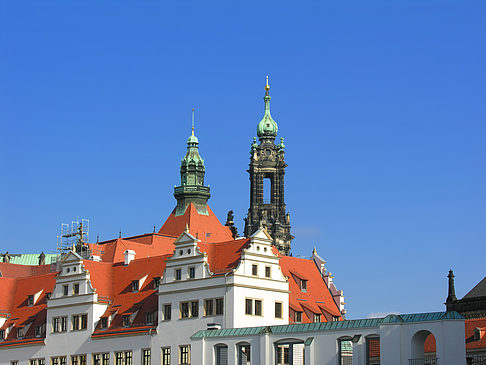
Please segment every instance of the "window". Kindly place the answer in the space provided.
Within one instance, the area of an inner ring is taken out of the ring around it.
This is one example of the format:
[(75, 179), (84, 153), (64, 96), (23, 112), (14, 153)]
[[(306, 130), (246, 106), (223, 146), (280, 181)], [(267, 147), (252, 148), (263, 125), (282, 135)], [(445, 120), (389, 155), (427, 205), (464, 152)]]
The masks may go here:
[(245, 314), (249, 315), (262, 316), (262, 300), (260, 299), (247, 299), (249, 298), (245, 299)]
[(275, 302), (275, 318), (282, 318), (283, 314), (282, 313), (282, 303), (280, 302)]
[(189, 267), (188, 275), (190, 279), (194, 279), (195, 277), (195, 267)]
[(340, 317), (338, 316), (333, 316), (333, 321), (339, 321)]
[(180, 305), (180, 317), (181, 319), (190, 318), (195, 318), (199, 316), (199, 301), (191, 301), (189, 302), (181, 302)]
[(179, 364), (190, 364), (190, 345), (181, 345), (183, 346), (179, 346)]
[(181, 280), (182, 274), (182, 273), (181, 269), (175, 269), (175, 280)]
[(47, 292), (46, 295), (46, 299), (51, 299), (52, 292), (51, 294), (51, 292)]
[(301, 323), (302, 321), (302, 312), (300, 311), (295, 311), (294, 316), (294, 321), (297, 323)]
[(374, 337), (367, 337), (366, 340), (366, 365), (380, 365), (380, 339), (377, 335), (376, 337), (372, 336)]
[(170, 365), (171, 359), (171, 348), (169, 347), (165, 347), (161, 349), (162, 353), (162, 365)]
[(250, 365), (251, 357), (250, 345), (248, 344), (244, 344), (246, 345), (239, 345), (238, 348), (238, 364), (241, 365)]
[(160, 282), (161, 278), (159, 277), (154, 277), (154, 289), (155, 289), (159, 288), (160, 284)]
[(350, 339), (348, 340), (338, 340), (339, 346), (339, 350), (338, 365), (352, 365), (353, 361), (353, 345), (351, 340)]
[(257, 276), (258, 274), (258, 265), (254, 264), (252, 266), (252, 274), (253, 276)]
[(265, 277), (267, 278), (271, 278), (271, 268), (270, 266), (266, 266), (265, 269)]
[(72, 330), (82, 330), (87, 329), (87, 314), (83, 314), (81, 315), (73, 315), (72, 318)]
[(93, 354), (93, 365), (109, 365), (110, 358), (110, 354), (108, 353), (99, 353), (97, 354)]
[(254, 314), (253, 313), (252, 306), (253, 301), (250, 299), (246, 299), (245, 302), (245, 314), (250, 315)]
[(66, 296), (69, 294), (69, 286), (67, 285), (63, 285), (63, 295)]
[(152, 324), (154, 323), (155, 313), (156, 312), (150, 312), (146, 313), (146, 323), (148, 324)]
[(216, 355), (216, 365), (227, 365), (228, 363), (228, 346), (226, 345), (217, 345), (216, 347), (215, 345)]
[(276, 348), (277, 356), (277, 364), (280, 365), (289, 365), (290, 363), (290, 345), (288, 344), (283, 344), (281, 345), (277, 345), (277, 350)]
[(83, 355), (72, 355), (71, 358), (71, 365), (86, 365), (87, 361), (86, 358), (86, 354), (81, 354)]
[(168, 321), (171, 320), (171, 310), (172, 312), (171, 304), (164, 304), (163, 307), (163, 319), (164, 321)]
[(18, 365), (18, 360), (14, 360), (9, 363), (12, 365)]
[(45, 359), (43, 358), (39, 358), (37, 359), (30, 359), (29, 361), (29, 365), (45, 365)]
[(56, 333), (57, 332), (66, 332), (67, 330), (67, 316), (63, 316), (65, 317), (54, 317), (53, 319), (53, 323), (52, 332)]
[(75, 283), (74, 285), (73, 283), (73, 293), (74, 295), (78, 295), (79, 293), (79, 283)]
[(216, 304), (216, 315), (223, 315), (224, 311), (224, 302), (223, 298), (218, 298), (215, 300)]
[(122, 321), (124, 327), (129, 327), (131, 323), (130, 319), (130, 315), (128, 314), (129, 315), (124, 315)]
[(102, 329), (106, 329), (108, 326), (108, 318), (106, 317), (102, 317), (100, 320), (100, 328)]
[(301, 280), (301, 290), (302, 292), (306, 292), (307, 290), (307, 280)]
[(22, 339), (24, 335), (24, 327), (19, 327), (21, 328), (17, 328), (17, 337), (18, 339)]
[(67, 362), (66, 357), (67, 356), (58, 356), (56, 357), (51, 357), (51, 365), (66, 365)]
[(42, 326), (36, 326), (35, 329), (35, 333), (34, 331), (35, 337), (41, 337), (42, 333), (43, 333), (43, 329)]
[(150, 365), (151, 363), (151, 350), (149, 349), (142, 349), (142, 365)]
[(321, 314), (314, 314), (314, 322), (316, 323), (321, 322)]
[(139, 281), (137, 280), (133, 280), (132, 283), (132, 292), (138, 292), (139, 288)]
[(2, 329), (0, 331), (0, 340), (4, 340), (5, 338), (5, 331), (6, 330)]
[(214, 300), (212, 299), (206, 299), (205, 302), (204, 306), (205, 312), (205, 316), (210, 316), (214, 315)]
[(115, 352), (115, 365), (131, 365), (132, 363), (132, 351), (125, 351), (121, 352)]
[(34, 297), (33, 295), (29, 295), (28, 298), (27, 302), (28, 306), (33, 306), (34, 304)]

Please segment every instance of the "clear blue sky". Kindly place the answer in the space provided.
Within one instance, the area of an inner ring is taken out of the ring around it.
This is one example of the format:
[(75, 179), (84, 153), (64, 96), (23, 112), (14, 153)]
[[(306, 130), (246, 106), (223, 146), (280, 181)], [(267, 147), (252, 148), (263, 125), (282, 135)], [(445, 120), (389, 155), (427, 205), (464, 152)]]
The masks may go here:
[(247, 172), (250, 145), (263, 112), (264, 76), (270, 75), (273, 114), (287, 147), (286, 199), (294, 234), (293, 255), (310, 255), (314, 244), (345, 295), (349, 318), (361, 318), (377, 312), (413, 312), (442, 310), (447, 293), (447, 271), (455, 269), (457, 295), (461, 297), (486, 275), (486, 169), (486, 74), (485, 28), (486, 2), (482, 1), (382, 1), (260, 2), (179, 2), (173, 5), (158, 1), (0, 1), (0, 251), (34, 253), (42, 251), (54, 252), (60, 224), (78, 216), (91, 219), (91, 240), (116, 238), (121, 228), (124, 236), (151, 232), (155, 223), (159, 228), (175, 205), (173, 186), (179, 183), (179, 165), (190, 130), (191, 108), (195, 107), (200, 150), (207, 167), (206, 180), (211, 186), (210, 205), (222, 221), (232, 208), (241, 233), (249, 200), (249, 182)]

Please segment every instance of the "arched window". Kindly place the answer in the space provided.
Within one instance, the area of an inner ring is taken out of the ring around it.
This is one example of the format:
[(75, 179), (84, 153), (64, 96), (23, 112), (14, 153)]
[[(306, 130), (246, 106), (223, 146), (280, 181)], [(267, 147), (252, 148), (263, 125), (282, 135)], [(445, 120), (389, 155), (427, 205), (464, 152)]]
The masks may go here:
[(380, 339), (379, 335), (370, 335), (366, 337), (366, 365), (380, 365)]
[(215, 346), (215, 353), (216, 365), (228, 365), (228, 346), (224, 344), (218, 344), (216, 345)]
[(434, 335), (430, 331), (426, 330), (420, 330), (414, 334), (411, 340), (411, 355), (409, 361), (409, 365), (421, 365), (425, 364), (429, 365), (433, 365), (437, 364), (436, 351), (436, 341)]
[(338, 339), (338, 365), (352, 365), (353, 361), (353, 342), (351, 337), (343, 337)]
[(251, 365), (251, 347), (249, 343), (245, 342), (241, 342), (236, 345), (237, 349), (237, 364), (240, 365)]
[(292, 339), (285, 339), (275, 343), (275, 354), (277, 362), (277, 365), (304, 365), (305, 353), (305, 345), (302, 340)]

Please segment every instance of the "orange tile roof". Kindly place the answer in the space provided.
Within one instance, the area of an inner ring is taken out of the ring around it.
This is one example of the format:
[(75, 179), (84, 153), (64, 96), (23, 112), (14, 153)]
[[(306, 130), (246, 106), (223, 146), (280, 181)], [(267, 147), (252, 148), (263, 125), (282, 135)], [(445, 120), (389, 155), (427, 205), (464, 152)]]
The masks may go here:
[(219, 274), (230, 272), (237, 267), (238, 263), (240, 262), (242, 250), (247, 247), (250, 241), (249, 239), (239, 239), (226, 242), (214, 243), (206, 243), (199, 242), (198, 246), (200, 250), (208, 254), (208, 261), (211, 272)]
[[(332, 321), (334, 317), (338, 317), (342, 320), (341, 314), (330, 292), (313, 260), (297, 258), (289, 256), (280, 256), (280, 264), (283, 274), (289, 278), (289, 291), (290, 289), (289, 302), (290, 308), (294, 311), (303, 311), (302, 322), (307, 323), (313, 322), (314, 319), (312, 314), (321, 314), (321, 321)], [(303, 293), (300, 288), (300, 280), (307, 280), (307, 290)], [(290, 323), (294, 323), (294, 317), (290, 314)]]
[(190, 234), (202, 241), (204, 243), (210, 243), (230, 241), (233, 240), (232, 234), (229, 227), (222, 225), (209, 206), (207, 206), (208, 211), (208, 215), (199, 214), (192, 202), (187, 208), (184, 215), (175, 217), (175, 208), (161, 228), (158, 233), (166, 235), (179, 236), (185, 229), (187, 224)]
[(8, 277), (12, 278), (25, 277), (37, 275), (41, 275), (49, 273), (51, 269), (51, 265), (23, 265), (10, 263), (6, 263), (0, 262), (0, 269), (1, 277)]

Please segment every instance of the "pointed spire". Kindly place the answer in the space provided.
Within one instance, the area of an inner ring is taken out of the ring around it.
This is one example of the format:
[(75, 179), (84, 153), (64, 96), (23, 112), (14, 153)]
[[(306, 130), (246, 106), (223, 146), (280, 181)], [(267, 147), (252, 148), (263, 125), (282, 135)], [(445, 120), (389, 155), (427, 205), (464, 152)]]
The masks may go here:
[(448, 296), (446, 300), (446, 303), (449, 303), (457, 300), (455, 293), (454, 276), (452, 268), (450, 271), (449, 269), (448, 280)]
[(194, 107), (192, 110), (192, 136), (194, 136), (195, 123), (195, 119), (194, 115), (195, 117)]
[(269, 95), (270, 86), (269, 85), (269, 78), (267, 74), (266, 79), (266, 84), (265, 88), (266, 92), (266, 95)]
[(313, 248), (312, 255), (315, 256), (317, 255), (317, 251), (315, 245)]

